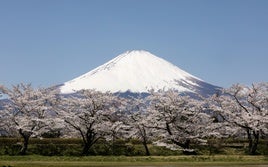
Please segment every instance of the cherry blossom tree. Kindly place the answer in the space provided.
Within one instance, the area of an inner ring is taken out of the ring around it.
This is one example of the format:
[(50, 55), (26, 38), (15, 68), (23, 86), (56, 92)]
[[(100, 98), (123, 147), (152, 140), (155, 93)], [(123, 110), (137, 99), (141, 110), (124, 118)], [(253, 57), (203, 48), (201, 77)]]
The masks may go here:
[(38, 136), (45, 132), (50, 130), (56, 126), (55, 120), (53, 117), (52, 109), (58, 99), (57, 92), (54, 88), (41, 88), (35, 89), (29, 84), (19, 84), (14, 86), (10, 89), (4, 87), (0, 87), (2, 92), (8, 96), (9, 102), (4, 106), (4, 110), (7, 116), (5, 116), (6, 120), (5, 124), (10, 126), (10, 128), (15, 128), (23, 139), (23, 145), (20, 151), (20, 155), (25, 155), (27, 150), (30, 137), (34, 136)]
[(150, 101), (149, 118), (148, 118), (150, 126), (157, 129), (159, 134), (157, 144), (161, 146), (165, 146), (172, 149), (177, 149), (182, 148), (184, 151), (184, 153), (195, 153), (195, 150), (190, 148), (190, 142), (205, 142), (204, 138), (208, 136), (213, 132), (209, 126), (213, 120), (210, 116), (203, 111), (203, 106), (202, 102), (194, 99), (187, 96), (181, 96), (178, 92), (171, 90), (163, 91), (151, 92), (151, 95), (149, 97)]
[(71, 96), (69, 96), (63, 99), (58, 111), (59, 116), (63, 119), (69, 129), (74, 130), (72, 131), (78, 132), (82, 139), (84, 145), (82, 153), (84, 155), (88, 155), (91, 147), (100, 139), (105, 137), (108, 133), (111, 133), (111, 129), (116, 130), (116, 127), (111, 126), (111, 121), (115, 113), (115, 108), (117, 101), (116, 97), (109, 92), (103, 93), (98, 91), (92, 90), (83, 90), (78, 92)]
[(218, 116), (221, 120), (229, 124), (229, 126), (232, 126), (234, 130), (241, 131), (241, 128), (246, 133), (248, 141), (248, 150), (249, 154), (256, 154), (257, 148), (259, 141), (260, 135), (268, 135), (268, 83), (259, 83), (254, 85), (253, 83), (251, 87), (238, 84), (234, 85), (228, 89), (224, 90), (224, 92), (220, 95), (215, 95), (212, 99), (210, 103), (211, 108)]
[(127, 136), (131, 138), (139, 139), (143, 145), (145, 150), (146, 155), (149, 156), (150, 152), (148, 147), (148, 143), (152, 141), (154, 137), (154, 134), (156, 130), (153, 128), (149, 127), (148, 121), (150, 121), (147, 119), (150, 119), (149, 114), (147, 111), (148, 105), (146, 98), (139, 96), (140, 97), (132, 98), (130, 97), (126, 100), (129, 102), (125, 105), (126, 107), (125, 114), (126, 118), (124, 121), (125, 125), (127, 125), (129, 129), (128, 133), (126, 133)]
[(1, 90), (3, 90), (4, 87), (1, 85), (0, 86), (0, 136), (7, 134), (7, 129), (8, 125), (7, 127), (6, 123), (5, 119), (6, 121), (6, 115), (3, 109), (3, 105), (4, 105), (3, 99), (1, 99), (3, 94)]
[(103, 134), (103, 138), (107, 141), (110, 147), (112, 155), (116, 154), (117, 155), (115, 151), (116, 146), (115, 144), (117, 140), (125, 139), (126, 137), (126, 135), (129, 129), (129, 127), (122, 122), (121, 119), (116, 119), (116, 122), (115, 120), (105, 121), (105, 125), (103, 125), (102, 131), (104, 132)]
[[(15, 136), (16, 132), (16, 131), (13, 127), (10, 120), (9, 121), (10, 116), (9, 118), (9, 113), (5, 111), (5, 110), (1, 108), (0, 111), (0, 136)], [(5, 104), (0, 104), (3, 105)]]

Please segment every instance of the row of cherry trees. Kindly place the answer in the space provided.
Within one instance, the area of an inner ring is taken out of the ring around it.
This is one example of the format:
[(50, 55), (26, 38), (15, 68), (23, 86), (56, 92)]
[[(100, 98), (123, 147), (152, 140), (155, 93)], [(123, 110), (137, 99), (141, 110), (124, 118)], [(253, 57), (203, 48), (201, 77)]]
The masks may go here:
[(149, 141), (160, 146), (165, 146), (171, 149), (182, 149), (186, 152), (190, 152), (194, 153), (194, 148), (191, 148), (191, 143), (205, 143), (207, 139), (246, 135), (248, 142), (248, 149), (250, 154), (256, 154), (258, 143), (261, 136), (267, 136), (268, 132), (268, 83), (258, 83), (249, 87), (238, 84), (211, 97), (207, 98), (194, 99), (187, 96), (182, 96), (177, 92), (172, 90), (164, 91), (151, 91), (147, 97), (134, 97), (125, 98), (116, 96), (110, 92), (103, 93), (92, 90), (83, 90), (71, 95), (61, 95), (57, 88), (42, 88), (34, 89), (31, 85), (21, 84), (14, 86), (10, 89), (0, 85), (0, 93), (6, 95), (9, 99), (0, 112), (0, 133), (12, 136), (21, 136), (23, 139), (23, 146), (20, 153), (25, 155), (30, 137), (38, 137), (46, 132), (53, 131), (60, 131), (63, 137), (81, 137), (84, 145), (82, 153), (87, 156), (90, 149), (98, 140), (103, 139), (112, 141), (119, 138), (133, 138), (141, 140), (147, 155), (151, 155), (147, 145)]

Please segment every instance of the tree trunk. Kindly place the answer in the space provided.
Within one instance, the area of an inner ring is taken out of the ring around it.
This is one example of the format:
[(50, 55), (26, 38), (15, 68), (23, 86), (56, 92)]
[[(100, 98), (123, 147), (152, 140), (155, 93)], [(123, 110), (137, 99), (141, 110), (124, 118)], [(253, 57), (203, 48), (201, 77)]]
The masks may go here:
[(183, 152), (183, 154), (188, 155), (196, 155), (197, 153), (194, 149), (190, 149), (190, 139), (187, 139), (183, 145), (183, 149), (185, 149)]
[(88, 143), (84, 143), (83, 152), (82, 150), (82, 155), (88, 156), (87, 155), (89, 154), (90, 144)]
[(252, 143), (252, 147), (250, 153), (252, 155), (256, 155), (257, 153), (257, 148), (259, 141), (259, 131), (255, 132), (254, 130), (253, 132), (253, 136), (254, 138)]
[(144, 141), (142, 142), (146, 152), (147, 157), (148, 156), (150, 156), (150, 152), (148, 146), (147, 147), (147, 143), (148, 142)]
[(23, 138), (23, 144), (21, 149), (19, 153), (21, 155), (26, 155), (27, 149), (28, 149), (29, 139), (31, 135), (31, 133), (27, 132), (23, 132), (20, 128), (19, 132), (20, 134)]
[(147, 144), (148, 139), (147, 141), (147, 135), (145, 126), (144, 125), (141, 127), (139, 127), (140, 133), (142, 137), (142, 143), (145, 149), (146, 155), (146, 156), (150, 156), (150, 152), (148, 147)]
[(88, 130), (87, 134), (84, 136), (86, 136), (85, 140), (82, 141), (84, 141), (84, 145), (82, 155), (89, 155), (89, 151), (92, 146), (100, 139), (100, 137), (96, 137), (97, 134), (92, 131), (93, 130)]
[(190, 147), (190, 141), (191, 140), (187, 139), (184, 144), (184, 148), (183, 146), (184, 149), (189, 149)]
[(26, 155), (26, 152), (28, 148), (29, 138), (24, 138), (23, 145), (21, 149), (19, 154), (22, 155)]
[[(256, 155), (257, 153), (257, 148), (259, 141), (259, 131), (255, 131), (257, 132), (253, 131), (251, 134), (251, 130), (247, 129), (248, 143), (248, 153), (251, 155)], [(252, 137), (253, 134), (253, 139)]]
[[(187, 155), (195, 155), (197, 154), (195, 150), (190, 150), (190, 139), (186, 139), (186, 140), (183, 144), (183, 142), (176, 141), (178, 140), (171, 139), (172, 142), (177, 145), (183, 148), (184, 149), (183, 153)], [(167, 131), (169, 134), (170, 135), (172, 135), (172, 133), (170, 129), (170, 127), (168, 123), (166, 123), (166, 127)]]
[(245, 130), (247, 131), (248, 145), (248, 153), (251, 154), (252, 143), (253, 143), (250, 130), (249, 129)]

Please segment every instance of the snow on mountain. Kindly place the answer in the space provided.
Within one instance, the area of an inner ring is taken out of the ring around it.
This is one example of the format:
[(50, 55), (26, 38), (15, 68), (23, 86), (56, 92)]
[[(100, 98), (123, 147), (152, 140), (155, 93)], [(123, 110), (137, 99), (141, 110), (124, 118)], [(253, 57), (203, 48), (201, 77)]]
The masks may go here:
[(205, 92), (210, 91), (215, 92), (211, 89), (217, 89), (218, 87), (208, 84), (196, 77), (182, 70), (176, 66), (170, 63), (165, 60), (154, 55), (146, 51), (140, 50), (135, 50), (133, 51), (128, 51), (118, 56), (106, 63), (89, 72), (63, 84), (60, 88), (61, 92), (65, 94), (72, 93), (79, 90), (84, 89), (93, 89), (98, 90), (103, 92), (108, 91), (115, 93), (121, 92), (125, 92), (144, 93), (151, 89), (157, 90), (162, 89), (173, 89), (177, 90), (181, 92), (198, 93), (205, 91)]

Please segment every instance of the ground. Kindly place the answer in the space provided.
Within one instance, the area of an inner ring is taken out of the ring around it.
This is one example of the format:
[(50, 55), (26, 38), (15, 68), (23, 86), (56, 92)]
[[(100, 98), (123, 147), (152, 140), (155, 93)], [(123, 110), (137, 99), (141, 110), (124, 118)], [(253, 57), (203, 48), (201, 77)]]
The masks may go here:
[(156, 167), (160, 166), (173, 167), (194, 167), (198, 166), (203, 167), (223, 167), (227, 166), (238, 167), (268, 167), (268, 157), (262, 156), (246, 156), (236, 155), (228, 156), (224, 155), (210, 156), (148, 156), (137, 157), (115, 156), (90, 156), (78, 157), (56, 156), (49, 157), (47, 156), (0, 156), (0, 167), (8, 166), (13, 167), (78, 167), (114, 167), (118, 166), (127, 167), (143, 167)]

